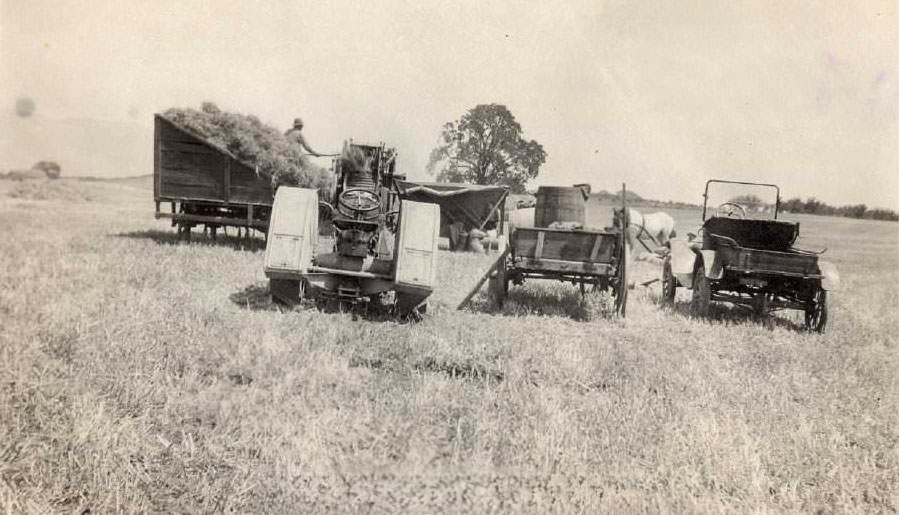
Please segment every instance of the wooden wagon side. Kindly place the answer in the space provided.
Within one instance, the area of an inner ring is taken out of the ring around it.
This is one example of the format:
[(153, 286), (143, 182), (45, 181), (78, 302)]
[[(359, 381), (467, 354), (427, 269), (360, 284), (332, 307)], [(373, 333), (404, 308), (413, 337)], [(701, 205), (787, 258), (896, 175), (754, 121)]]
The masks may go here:
[(591, 281), (593, 276), (607, 276), (612, 272), (616, 264), (616, 251), (619, 234), (614, 232), (587, 230), (562, 230), (542, 228), (519, 228), (513, 234), (511, 240), (511, 255), (513, 267), (523, 273), (548, 276), (576, 274), (582, 281)]
[(586, 286), (592, 286), (594, 291), (605, 291), (610, 289), (615, 302), (615, 310), (621, 317), (625, 315), (628, 285), (627, 274), (628, 249), (626, 238), (629, 223), (626, 202), (626, 189), (622, 186), (622, 207), (620, 212), (616, 210), (616, 227), (604, 230), (594, 229), (568, 229), (541, 227), (517, 227), (512, 233), (507, 247), (459, 305), (458, 310), (466, 305), (485, 282), (489, 280), (490, 295), (497, 304), (501, 305), (506, 297), (510, 284), (522, 284), (526, 278), (553, 279), (578, 285), (582, 294), (586, 294)]
[[(227, 226), (257, 229), (263, 232), (267, 230), (273, 198), (270, 180), (258, 175), (254, 165), (241, 160), (226, 150), (160, 115), (156, 115), (154, 122), (154, 197), (156, 208), (155, 217), (169, 219), (179, 227), (179, 232), (188, 235), (191, 227), (202, 224), (213, 228)], [(171, 205), (169, 210), (162, 209), (163, 202)]]

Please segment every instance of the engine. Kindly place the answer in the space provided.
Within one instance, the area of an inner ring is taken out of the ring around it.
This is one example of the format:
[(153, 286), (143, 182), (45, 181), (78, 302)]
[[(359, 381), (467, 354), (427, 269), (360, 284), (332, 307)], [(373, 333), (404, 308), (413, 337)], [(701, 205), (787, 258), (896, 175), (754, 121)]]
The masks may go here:
[(341, 156), (334, 162), (337, 183), (332, 210), (332, 223), (336, 230), (335, 253), (342, 268), (365, 268), (361, 261), (371, 258), (389, 259), (391, 238), (395, 213), (391, 211), (397, 201), (392, 186), (395, 157), (395, 151), (381, 146), (370, 146), (350, 143), (345, 146)]

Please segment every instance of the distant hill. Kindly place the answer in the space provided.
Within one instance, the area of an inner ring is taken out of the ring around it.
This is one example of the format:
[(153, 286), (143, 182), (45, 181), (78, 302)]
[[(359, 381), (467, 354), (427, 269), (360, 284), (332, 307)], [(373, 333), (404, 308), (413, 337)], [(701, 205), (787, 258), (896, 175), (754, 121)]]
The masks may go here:
[[(644, 198), (634, 191), (629, 190), (626, 192), (628, 204), (640, 207), (667, 208), (694, 209), (701, 209), (700, 205), (682, 202), (664, 201)], [(595, 202), (606, 203), (621, 203), (621, 192), (616, 192), (612, 193), (605, 190), (590, 194), (591, 199)]]
[(151, 189), (153, 188), (153, 174), (142, 175), (123, 177), (98, 177), (92, 176), (72, 177), (72, 179), (88, 182), (98, 182), (111, 183), (130, 186), (133, 187)]
[[(642, 206), (662, 208), (701, 209), (700, 205), (682, 202), (666, 201), (662, 201), (644, 198), (634, 191), (629, 190), (626, 192), (627, 198), (627, 202), (636, 206)], [(621, 203), (621, 195), (620, 191), (612, 192), (605, 190), (590, 193), (590, 201), (600, 203)], [(536, 190), (534, 190), (525, 195), (509, 195), (510, 199), (515, 198), (516, 201), (522, 200), (526, 202), (530, 199), (529, 207), (534, 207)]]
[[(605, 190), (601, 190), (596, 193), (591, 193), (590, 197), (600, 202), (607, 201), (621, 200), (621, 193), (619, 192), (612, 193)], [(628, 202), (639, 202), (645, 200), (639, 195), (632, 191), (627, 191), (626, 194)]]

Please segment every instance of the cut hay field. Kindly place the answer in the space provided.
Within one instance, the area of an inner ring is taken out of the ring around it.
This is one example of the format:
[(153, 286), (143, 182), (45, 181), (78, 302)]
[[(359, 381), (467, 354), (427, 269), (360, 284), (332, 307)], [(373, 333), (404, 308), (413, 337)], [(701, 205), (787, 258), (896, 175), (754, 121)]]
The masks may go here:
[[(492, 258), (441, 252), (439, 285), (426, 320), (414, 325), (369, 321), (302, 308), (283, 313), (268, 302), (261, 239), (246, 249), (234, 239), (177, 243), (173, 228), (153, 219), (151, 190), (127, 184), (80, 181), (89, 198), (34, 200), (7, 196), (11, 184), (0, 184), (0, 507), (10, 513), (171, 513), (460, 512), (896, 513), (899, 502), (899, 224), (803, 216), (802, 247), (824, 247), (841, 272), (843, 289), (834, 295), (827, 334), (808, 334), (799, 329), (800, 318), (781, 316), (770, 329), (722, 306), (706, 322), (686, 317), (686, 291), (672, 309), (657, 305), (658, 285), (631, 291), (627, 320), (608, 318), (581, 305), (573, 286), (538, 282), (514, 289), (502, 312), (491, 312), (481, 296), (466, 312), (453, 309)], [(696, 226), (698, 212), (673, 212), (681, 231)], [(657, 274), (652, 262), (637, 262), (636, 272), (647, 279)]]

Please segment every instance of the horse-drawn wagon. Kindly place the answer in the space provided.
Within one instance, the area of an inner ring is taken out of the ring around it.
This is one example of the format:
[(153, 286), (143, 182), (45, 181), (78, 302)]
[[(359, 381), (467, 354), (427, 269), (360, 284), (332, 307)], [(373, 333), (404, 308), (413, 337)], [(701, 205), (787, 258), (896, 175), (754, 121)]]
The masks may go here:
[[(584, 225), (583, 220), (573, 223), (567, 220), (549, 220), (555, 216), (541, 216), (535, 227), (516, 227), (511, 233), (507, 244), (498, 258), (459, 307), (463, 307), (485, 282), (489, 281), (489, 296), (498, 305), (503, 305), (511, 285), (521, 285), (528, 279), (549, 279), (572, 283), (578, 286), (583, 296), (589, 286), (593, 292), (609, 292), (614, 300), (615, 311), (621, 316), (625, 315), (628, 289), (627, 278), (628, 247), (627, 243), (628, 213), (624, 188), (622, 186), (622, 210), (613, 209), (613, 227), (595, 228)], [(538, 191), (538, 209), (542, 209), (540, 196)]]
[[(796, 248), (794, 244), (799, 234), (799, 223), (777, 220), (779, 208), (779, 189), (776, 185), (716, 180), (706, 182), (702, 217), (703, 223), (697, 234), (685, 239), (672, 239), (669, 252), (662, 263), (662, 294), (665, 301), (674, 302), (677, 287), (682, 286), (692, 290), (691, 314), (702, 317), (708, 314), (711, 301), (723, 301), (754, 311), (758, 316), (765, 317), (775, 310), (790, 309), (804, 311), (806, 329), (823, 333), (827, 322), (827, 292), (839, 287), (839, 276), (833, 264), (818, 258), (820, 253)], [(721, 197), (722, 203), (710, 202), (710, 187), (732, 192)], [(775, 194), (772, 202), (763, 202), (764, 191)], [(734, 187), (742, 189), (743, 193), (734, 196)], [(709, 212), (709, 205), (718, 205), (714, 212)]]

